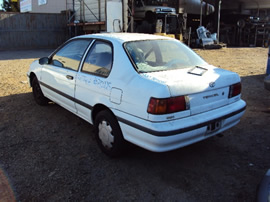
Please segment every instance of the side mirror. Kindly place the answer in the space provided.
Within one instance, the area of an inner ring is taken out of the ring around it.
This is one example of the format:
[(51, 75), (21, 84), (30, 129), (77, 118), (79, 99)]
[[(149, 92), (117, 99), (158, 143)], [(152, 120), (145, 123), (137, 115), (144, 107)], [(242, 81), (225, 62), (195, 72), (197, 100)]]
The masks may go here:
[(40, 65), (49, 64), (49, 58), (48, 57), (44, 57), (39, 59), (39, 63)]

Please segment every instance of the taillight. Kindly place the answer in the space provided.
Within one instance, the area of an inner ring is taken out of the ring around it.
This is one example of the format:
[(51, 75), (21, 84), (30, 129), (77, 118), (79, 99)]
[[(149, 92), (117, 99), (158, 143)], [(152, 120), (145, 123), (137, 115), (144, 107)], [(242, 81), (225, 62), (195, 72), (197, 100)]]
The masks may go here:
[(151, 114), (167, 114), (182, 111), (189, 109), (188, 98), (185, 96), (178, 96), (180, 97), (165, 98), (161, 99), (155, 98), (150, 98), (150, 100), (148, 106), (147, 112)]
[(241, 83), (237, 83), (232, 85), (231, 84), (228, 97), (231, 98), (236, 96), (240, 94), (241, 92)]

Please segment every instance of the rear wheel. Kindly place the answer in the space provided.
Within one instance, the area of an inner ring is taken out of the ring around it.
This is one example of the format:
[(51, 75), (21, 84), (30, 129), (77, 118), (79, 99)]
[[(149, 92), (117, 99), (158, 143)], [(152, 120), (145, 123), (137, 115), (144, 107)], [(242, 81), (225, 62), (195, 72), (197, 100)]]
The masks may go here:
[(44, 105), (48, 105), (49, 100), (44, 96), (40, 87), (39, 82), (37, 78), (38, 77), (34, 77), (32, 81), (32, 90), (34, 98), (37, 104), (44, 106)]
[(126, 143), (124, 139), (119, 125), (116, 119), (113, 114), (109, 111), (108, 110), (104, 110), (104, 111), (99, 112), (96, 117), (94, 127), (95, 125), (95, 134), (97, 142), (102, 151), (109, 156), (113, 157), (120, 156), (125, 147), (125, 143)]

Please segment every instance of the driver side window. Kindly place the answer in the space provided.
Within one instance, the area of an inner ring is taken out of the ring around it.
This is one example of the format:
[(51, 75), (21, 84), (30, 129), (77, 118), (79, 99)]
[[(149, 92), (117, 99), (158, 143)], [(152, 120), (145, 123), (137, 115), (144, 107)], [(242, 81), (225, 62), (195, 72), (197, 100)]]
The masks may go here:
[(51, 63), (52, 65), (69, 69), (76, 71), (77, 71), (81, 60), (84, 53), (90, 42), (90, 40), (82, 39), (78, 39), (80, 40), (74, 40), (65, 45), (59, 50), (56, 53), (52, 58)]

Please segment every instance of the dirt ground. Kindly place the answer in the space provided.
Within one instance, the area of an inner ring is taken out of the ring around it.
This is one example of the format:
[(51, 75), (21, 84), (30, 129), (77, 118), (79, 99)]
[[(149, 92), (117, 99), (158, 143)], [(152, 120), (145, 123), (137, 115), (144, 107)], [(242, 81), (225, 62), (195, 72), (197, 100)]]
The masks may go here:
[(264, 89), (263, 82), (265, 75), (268, 49), (262, 48), (224, 48), (219, 50), (196, 50), (205, 60), (214, 65), (239, 73), (242, 79), (242, 97), (247, 103), (247, 110), (240, 123), (235, 127), (223, 133), (224, 137), (215, 137), (175, 151), (163, 153), (154, 153), (135, 147), (122, 158), (110, 159), (100, 151), (95, 141), (93, 133), (93, 127), (86, 122), (57, 105), (42, 107), (35, 103), (27, 82), (26, 73), (31, 62), (36, 58), (49, 55), (50, 50), (12, 51), (0, 51), (0, 200), (7, 199), (21, 201), (227, 201), (255, 201), (256, 187), (267, 170), (270, 166), (270, 92)]

